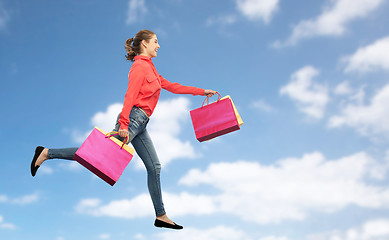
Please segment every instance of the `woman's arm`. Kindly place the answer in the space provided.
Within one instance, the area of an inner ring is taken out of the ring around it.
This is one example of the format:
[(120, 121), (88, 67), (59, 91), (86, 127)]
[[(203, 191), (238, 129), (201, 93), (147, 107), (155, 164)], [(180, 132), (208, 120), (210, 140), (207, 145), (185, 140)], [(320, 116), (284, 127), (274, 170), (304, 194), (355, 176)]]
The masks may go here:
[(128, 88), (127, 89), (124, 100), (122, 111), (119, 118), (120, 130), (123, 130), (121, 129), (127, 130), (130, 122), (129, 115), (134, 105), (136, 98), (138, 95), (144, 80), (144, 73), (142, 70), (142, 66), (138, 65), (133, 65), (130, 70), (128, 78), (129, 78)]
[(209, 96), (209, 97), (214, 95), (217, 92), (212, 90), (207, 90), (195, 87), (189, 86), (185, 86), (178, 83), (172, 83), (164, 78), (160, 75), (159, 74), (161, 81), (161, 87), (166, 90), (173, 93), (178, 94), (189, 94), (196, 95)]

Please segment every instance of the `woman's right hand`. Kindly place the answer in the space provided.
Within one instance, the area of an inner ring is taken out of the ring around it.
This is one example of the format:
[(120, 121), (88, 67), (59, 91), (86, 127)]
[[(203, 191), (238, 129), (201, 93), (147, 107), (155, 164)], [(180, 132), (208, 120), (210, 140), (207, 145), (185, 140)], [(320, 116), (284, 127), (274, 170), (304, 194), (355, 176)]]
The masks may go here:
[(124, 137), (123, 138), (127, 137), (129, 133), (127, 129), (120, 129), (118, 132), (120, 137)]
[(213, 90), (207, 89), (206, 89), (204, 93), (204, 95), (208, 97), (212, 97), (213, 95), (217, 93), (218, 92)]

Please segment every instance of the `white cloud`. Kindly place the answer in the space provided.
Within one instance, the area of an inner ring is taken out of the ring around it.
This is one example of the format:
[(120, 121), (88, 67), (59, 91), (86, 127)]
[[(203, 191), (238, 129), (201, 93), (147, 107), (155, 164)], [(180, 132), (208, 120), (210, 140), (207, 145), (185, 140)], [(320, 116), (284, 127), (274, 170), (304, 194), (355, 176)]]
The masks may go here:
[(137, 234), (133, 237), (138, 240), (141, 240), (146, 239), (144, 235), (140, 233)]
[[(114, 103), (110, 105), (109, 105), (105, 111), (106, 112), (98, 112), (91, 118), (90, 125), (93, 127), (97, 126), (101, 129), (106, 132), (110, 132), (115, 126), (118, 114), (121, 112), (122, 108), (122, 104), (118, 103)], [(74, 143), (75, 142), (79, 144), (82, 144), (91, 132), (93, 130), (92, 128), (85, 132), (81, 132), (77, 130), (73, 130), (72, 135)]]
[(98, 238), (101, 239), (110, 239), (111, 237), (111, 235), (106, 233), (103, 233), (99, 235)]
[(0, 32), (5, 30), (10, 19), (10, 17), (8, 12), (3, 6), (1, 1), (0, 3)]
[[(167, 240), (183, 240), (181, 239), (190, 240), (199, 240), (197, 239), (206, 240), (253, 240), (258, 238), (253, 238), (243, 231), (230, 226), (219, 225), (215, 227), (207, 229), (185, 228), (185, 231), (175, 232), (165, 232), (160, 234), (156, 234), (155, 237), (156, 239)], [(267, 236), (268, 237), (263, 237), (258, 240), (289, 240), (285, 237)]]
[[(104, 205), (100, 199), (84, 199), (79, 201), (75, 208), (77, 212), (98, 217), (103, 216), (131, 219), (151, 216), (155, 216), (151, 199), (149, 194), (143, 193), (132, 199), (114, 200)], [(217, 210), (216, 201), (208, 196), (200, 195), (193, 195), (185, 192), (178, 194), (174, 194), (163, 192), (164, 205), (169, 213), (169, 216), (182, 216), (190, 213), (198, 215), (213, 213)], [(196, 212), (193, 213), (192, 209), (196, 209)]]
[(18, 205), (25, 205), (33, 203), (38, 201), (39, 199), (39, 195), (36, 193), (32, 193), (34, 194), (25, 195), (20, 197), (12, 198), (7, 197), (9, 196), (4, 195), (0, 195), (0, 203), (6, 203)]
[(313, 82), (313, 78), (319, 74), (319, 71), (315, 68), (311, 66), (305, 66), (292, 74), (290, 83), (284, 86), (280, 90), (280, 95), (287, 95), (293, 100), (297, 103), (298, 109), (313, 118), (319, 119), (323, 117), (325, 108), (329, 100), (328, 91), (326, 86)]
[(329, 161), (320, 153), (305, 154), (302, 158), (289, 158), (278, 161), (275, 165), (263, 166), (255, 162), (248, 162), (222, 163), (212, 164), (204, 171), (192, 170), (179, 182), (188, 186), (196, 186), (202, 184), (211, 186), (219, 190), (220, 194), (209, 197), (214, 199), (219, 207), (216, 212), (230, 213), (237, 216), (244, 220), (261, 224), (268, 223), (276, 223), (286, 220), (303, 220), (312, 212), (323, 212), (330, 213), (338, 211), (349, 205), (354, 205), (367, 208), (387, 208), (389, 201), (389, 189), (367, 184), (365, 180), (372, 178), (381, 179), (385, 176), (386, 170), (368, 155), (362, 152), (336, 160)]
[(236, 229), (232, 227), (221, 226), (217, 226), (217, 227), (206, 229), (185, 228), (185, 231), (175, 232), (167, 232), (161, 233), (156, 235), (156, 239), (167, 240), (183, 240), (181, 239), (190, 240), (200, 240), (198, 239), (205, 240), (250, 240), (247, 235), (243, 231)]
[(16, 229), (16, 226), (14, 224), (5, 222), (3, 216), (0, 215), (0, 229)]
[(350, 82), (345, 81), (337, 85), (334, 91), (335, 94), (338, 95), (348, 95), (352, 93), (352, 89), (349, 83)]
[(82, 144), (89, 135), (91, 133), (92, 129), (86, 132), (81, 132), (78, 130), (73, 130), (71, 134), (72, 134), (72, 139), (75, 143), (80, 144)]
[(186, 97), (179, 97), (174, 99), (159, 101), (159, 102), (150, 120), (148, 127), (148, 131), (149, 131), (162, 165), (166, 165), (175, 159), (184, 158), (195, 158), (197, 155), (193, 146), (189, 141), (184, 141), (179, 138), (182, 128), (182, 124), (190, 122), (189, 108), (190, 102)]
[(300, 40), (317, 36), (339, 36), (345, 33), (347, 24), (356, 19), (365, 17), (377, 9), (384, 0), (332, 0), (328, 1), (328, 5), (324, 7), (322, 13), (314, 19), (304, 20), (299, 23), (293, 28), (293, 32), (289, 38), (283, 42), (281, 41), (277, 41), (273, 43), (273, 47), (278, 47), (291, 46), (297, 44)]
[(8, 201), (8, 197), (5, 195), (0, 195), (0, 203), (3, 203)]
[(102, 204), (101, 200), (97, 199), (83, 199), (77, 204), (75, 208), (77, 212), (94, 216), (98, 217), (101, 216), (105, 216), (123, 218), (131, 219), (154, 215), (153, 207), (149, 194), (142, 194), (131, 200), (124, 199), (120, 200), (112, 201), (106, 205)]
[(45, 174), (49, 175), (53, 174), (54, 171), (53, 168), (50, 167), (45, 164), (46, 165), (42, 165), (39, 169), (39, 174), (42, 175), (40, 174)]
[[(204, 215), (223, 213), (230, 214), (243, 220), (253, 222), (258, 224), (277, 223), (287, 220), (303, 220), (312, 212), (332, 213), (341, 210), (347, 206), (352, 205), (365, 208), (389, 208), (389, 188), (382, 186), (373, 185), (370, 180), (374, 179), (376, 183), (385, 179), (388, 166), (379, 164), (367, 154), (363, 152), (358, 153), (335, 160), (327, 160), (319, 151), (304, 155), (300, 158), (288, 158), (277, 161), (274, 165), (265, 166), (255, 162), (242, 161), (229, 163), (213, 163), (205, 170), (194, 169), (179, 180), (179, 184), (191, 187), (202, 185), (215, 189), (213, 194), (193, 194), (189, 192), (175, 193), (163, 193), (164, 203), (169, 216)], [(114, 201), (104, 204), (98, 199), (84, 199), (77, 204), (76, 209), (80, 213), (96, 216), (106, 216), (124, 218), (139, 218), (154, 215), (151, 200), (149, 194), (141, 194), (134, 198)]]
[[(64, 162), (60, 162), (59, 166), (63, 169), (73, 172), (80, 172), (85, 170), (85, 169), (82, 165), (75, 161), (62, 161)], [(94, 175), (92, 176), (97, 176), (95, 175)]]
[(255, 20), (260, 19), (264, 21), (265, 23), (269, 23), (270, 22), (273, 15), (276, 11), (278, 8), (279, 0), (236, 0), (237, 7), (240, 12), (245, 16), (251, 20)]
[(279, 237), (271, 236), (267, 236), (269, 237), (265, 237), (258, 240), (288, 240), (288, 238), (284, 237)]
[(360, 48), (352, 55), (346, 57), (342, 60), (347, 63), (345, 70), (345, 72), (368, 72), (380, 69), (389, 70), (389, 37), (385, 37), (376, 41), (370, 45)]
[(359, 103), (351, 103), (346, 106), (342, 108), (340, 114), (331, 117), (329, 121), (329, 127), (334, 128), (336, 127), (347, 126), (357, 129), (361, 134), (366, 135), (386, 135), (389, 131), (389, 122), (386, 120), (389, 119), (389, 84), (378, 91), (376, 95), (371, 98), (370, 104), (366, 105)]
[(145, 0), (129, 0), (126, 23), (129, 24), (135, 23), (136, 22), (145, 15), (148, 11), (148, 10), (145, 5)]
[[(218, 202), (217, 198), (214, 198), (210, 196), (199, 194), (200, 195), (191, 194), (186, 192), (182, 192), (178, 194), (166, 193), (163, 194), (164, 200), (164, 204), (170, 215), (175, 216), (182, 216), (190, 214), (196, 215), (200, 215), (211, 214), (217, 212), (219, 208), (218, 206)], [(196, 209), (195, 213), (192, 209)]]
[(210, 17), (206, 20), (205, 25), (208, 27), (216, 24), (221, 25), (228, 25), (232, 24), (236, 22), (236, 16), (234, 15), (220, 15), (222, 16), (214, 17), (216, 16)]
[(329, 240), (327, 239), (336, 240), (384, 240), (389, 239), (389, 219), (376, 219), (368, 221), (359, 227), (349, 229), (344, 231), (336, 230), (331, 232), (312, 235), (307, 237), (307, 240)]
[(94, 115), (91, 120), (91, 125), (93, 126), (97, 126), (103, 130), (107, 132), (110, 132), (115, 126), (118, 114), (121, 112), (122, 108), (122, 104), (118, 103), (114, 103), (109, 106), (108, 107), (105, 112), (99, 112)]
[(271, 106), (263, 100), (260, 99), (260, 100), (255, 101), (251, 103), (251, 107), (255, 109), (256, 109), (266, 112), (272, 112), (273, 110), (272, 106)]
[(11, 200), (11, 203), (14, 204), (21, 205), (25, 205), (33, 203), (38, 201), (39, 199), (39, 195), (36, 193), (27, 195), (17, 198)]

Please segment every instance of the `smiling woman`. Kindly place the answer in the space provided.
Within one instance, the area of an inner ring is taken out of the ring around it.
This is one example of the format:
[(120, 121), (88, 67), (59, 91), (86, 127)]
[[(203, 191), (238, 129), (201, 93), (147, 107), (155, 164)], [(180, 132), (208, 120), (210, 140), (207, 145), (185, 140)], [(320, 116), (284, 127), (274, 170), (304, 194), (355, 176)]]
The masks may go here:
[[(187, 86), (176, 83), (172, 83), (159, 75), (151, 59), (157, 56), (157, 52), (160, 47), (158, 43), (157, 37), (151, 30), (141, 30), (132, 38), (127, 39), (125, 43), (126, 55), (127, 60), (133, 61), (128, 77), (129, 79), (128, 88), (125, 96), (122, 110), (117, 119), (115, 127), (113, 131), (119, 132), (118, 139), (122, 141), (127, 137), (144, 163), (147, 171), (149, 192), (153, 203), (156, 216), (154, 226), (176, 229), (182, 229), (183, 227), (173, 222), (167, 217), (162, 199), (160, 180), (160, 175), (161, 165), (152, 141), (146, 129), (150, 117), (153, 113), (159, 99), (161, 88), (176, 94), (187, 94), (213, 96), (216, 91)], [(48, 159), (64, 159), (73, 160), (75, 154), (78, 148), (48, 149), (40, 146), (36, 148), (35, 154), (31, 163), (31, 173), (34, 177), (38, 169), (43, 162)]]

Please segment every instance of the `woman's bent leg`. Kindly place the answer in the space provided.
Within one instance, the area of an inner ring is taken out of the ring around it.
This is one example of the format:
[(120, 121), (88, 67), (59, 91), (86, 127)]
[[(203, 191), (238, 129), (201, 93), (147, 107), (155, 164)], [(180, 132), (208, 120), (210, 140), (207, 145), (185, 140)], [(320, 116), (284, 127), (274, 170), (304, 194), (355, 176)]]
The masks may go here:
[(63, 148), (59, 149), (48, 149), (48, 159), (59, 159), (74, 160), (73, 158), (75, 154), (75, 152), (79, 149), (77, 148)]
[(137, 153), (140, 157), (144, 163), (147, 170), (148, 179), (147, 180), (149, 192), (155, 209), (156, 216), (161, 216), (166, 214), (163, 203), (160, 182), (160, 177), (161, 165), (150, 137), (146, 129), (142, 133), (138, 134), (133, 140), (132, 143)]

